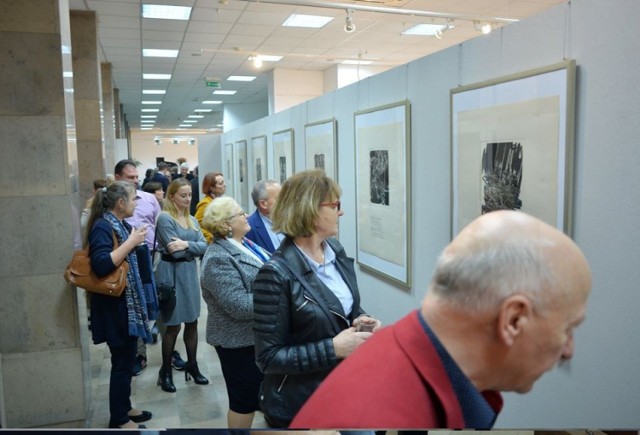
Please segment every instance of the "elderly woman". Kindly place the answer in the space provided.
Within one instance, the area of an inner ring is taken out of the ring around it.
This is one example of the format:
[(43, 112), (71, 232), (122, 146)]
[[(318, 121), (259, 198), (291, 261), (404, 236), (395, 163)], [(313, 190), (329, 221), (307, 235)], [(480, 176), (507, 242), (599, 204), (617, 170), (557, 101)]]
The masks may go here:
[[(152, 416), (150, 412), (132, 408), (130, 399), (132, 374), (136, 356), (138, 336), (146, 342), (151, 341), (151, 335), (147, 325), (148, 316), (145, 295), (139, 272), (135, 246), (144, 243), (147, 230), (145, 226), (134, 229), (124, 219), (133, 216), (136, 205), (136, 191), (133, 184), (119, 180), (109, 186), (97, 189), (92, 204), (87, 226), (88, 230), (85, 242), (89, 247), (92, 271), (98, 276), (105, 276), (112, 272), (125, 260), (130, 264), (125, 291), (119, 297), (90, 293), (91, 330), (94, 344), (107, 343), (111, 354), (111, 369), (109, 389), (109, 409), (110, 413), (109, 428), (145, 428), (139, 423), (149, 420)], [(114, 234), (119, 245), (114, 249)]]
[(260, 399), (267, 423), (273, 427), (287, 427), (304, 402), (342, 358), (346, 358), (376, 330), (381, 326), (379, 321), (367, 316), (360, 307), (360, 298), (352, 259), (347, 257), (343, 247), (334, 237), (338, 231), (338, 219), (343, 213), (340, 209), (340, 187), (320, 170), (308, 170), (294, 175), (283, 184), (278, 200), (272, 213), (273, 229), (287, 235), (279, 248), (262, 268), (254, 283), (254, 328), (257, 365), (264, 374), (263, 390)]
[[(226, 186), (223, 174), (218, 172), (206, 173), (202, 182), (202, 191), (203, 199), (198, 202), (194, 216), (198, 221), (201, 227), (204, 214), (207, 207), (215, 198), (223, 196), (226, 191)], [(213, 236), (209, 231), (204, 228), (201, 229), (208, 243), (213, 242)]]
[(158, 217), (156, 227), (157, 250), (162, 254), (156, 269), (156, 286), (175, 287), (175, 307), (172, 312), (162, 312), (162, 319), (167, 328), (162, 337), (162, 364), (157, 383), (166, 392), (177, 392), (173, 382), (171, 361), (182, 322), (185, 326), (183, 337), (188, 360), (184, 368), (186, 381), (193, 377), (195, 384), (205, 385), (209, 383), (208, 379), (201, 374), (197, 362), (197, 352), (198, 336), (197, 325), (201, 307), (200, 284), (198, 279), (196, 259), (204, 254), (207, 244), (196, 219), (190, 216), (189, 208), (192, 197), (191, 184), (186, 178), (178, 178), (170, 183), (163, 205), (163, 211)]
[(213, 243), (209, 245), (202, 262), (201, 281), (202, 295), (208, 306), (207, 342), (214, 347), (219, 357), (229, 400), (229, 407), (227, 418), (229, 428), (249, 428), (252, 424), (255, 410), (259, 409), (258, 396), (262, 375), (256, 365), (252, 327), (253, 305), (252, 284), (264, 261), (268, 260), (269, 254), (261, 248), (244, 237), (250, 229), (246, 214), (232, 197), (217, 198), (206, 208), (203, 219), (203, 225), (214, 237)]

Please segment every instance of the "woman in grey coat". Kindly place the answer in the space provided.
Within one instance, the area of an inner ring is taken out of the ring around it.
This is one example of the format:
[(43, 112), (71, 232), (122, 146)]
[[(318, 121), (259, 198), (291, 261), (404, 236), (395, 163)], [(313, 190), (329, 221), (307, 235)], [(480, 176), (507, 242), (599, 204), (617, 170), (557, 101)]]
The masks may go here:
[(208, 246), (202, 262), (201, 277), (202, 295), (207, 304), (209, 312), (207, 323), (207, 343), (214, 346), (220, 360), (229, 400), (229, 407), (227, 418), (229, 428), (250, 428), (258, 405), (259, 386), (262, 381), (262, 375), (255, 363), (255, 356), (252, 326), (253, 306), (252, 284), (261, 266), (269, 257), (269, 253), (243, 236), (250, 230), (246, 214), (232, 197), (221, 197), (210, 203), (205, 210), (202, 222), (204, 228), (213, 235), (213, 242)]
[(200, 373), (196, 358), (198, 338), (197, 329), (197, 321), (200, 314), (200, 284), (198, 279), (196, 259), (204, 254), (207, 244), (196, 219), (189, 215), (189, 207), (192, 195), (190, 182), (184, 178), (179, 178), (170, 183), (163, 206), (163, 211), (158, 217), (156, 227), (157, 249), (161, 256), (155, 274), (157, 286), (175, 287), (176, 305), (171, 313), (162, 312), (162, 319), (167, 329), (162, 338), (162, 353), (163, 363), (159, 374), (158, 383), (165, 392), (176, 392), (172, 376), (171, 359), (182, 322), (186, 327), (183, 335), (188, 359), (185, 368), (185, 380), (193, 379), (196, 384), (208, 384), (209, 380)]

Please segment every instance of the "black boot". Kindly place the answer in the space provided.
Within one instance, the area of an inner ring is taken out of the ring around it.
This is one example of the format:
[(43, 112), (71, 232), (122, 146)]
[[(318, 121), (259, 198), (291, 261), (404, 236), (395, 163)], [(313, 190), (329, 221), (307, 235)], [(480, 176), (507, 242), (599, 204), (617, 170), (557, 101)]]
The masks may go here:
[(195, 383), (201, 385), (205, 385), (209, 383), (209, 380), (201, 374), (198, 367), (197, 362), (187, 362), (185, 365), (185, 381), (189, 381), (192, 375)]
[(177, 391), (174, 384), (172, 377), (172, 370), (170, 365), (167, 370), (164, 364), (160, 370), (158, 378), (157, 385), (161, 386), (163, 391), (172, 393)]

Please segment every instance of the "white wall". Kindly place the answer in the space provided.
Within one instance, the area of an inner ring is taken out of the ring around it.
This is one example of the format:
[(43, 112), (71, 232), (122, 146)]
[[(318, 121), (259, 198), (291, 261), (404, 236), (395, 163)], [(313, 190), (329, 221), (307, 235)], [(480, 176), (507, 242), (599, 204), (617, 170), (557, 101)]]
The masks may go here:
[[(168, 135), (160, 139), (160, 144), (155, 144), (154, 140), (156, 139), (157, 135), (144, 132), (132, 132), (131, 137), (131, 154), (130, 158), (141, 162), (141, 166), (138, 168), (141, 181), (143, 179), (146, 169), (156, 167), (156, 157), (164, 157), (164, 161), (169, 161), (176, 162), (177, 158), (182, 157), (186, 158), (189, 164), (191, 169), (198, 165), (198, 143), (199, 139), (197, 135), (182, 134)], [(176, 146), (172, 142), (173, 137), (179, 138), (179, 142)], [(194, 145), (189, 145), (188, 140), (192, 138), (196, 140)], [(108, 173), (112, 172), (114, 168), (107, 168)]]
[(438, 254), (450, 240), (450, 89), (556, 63), (568, 58), (577, 60), (574, 238), (583, 249), (593, 269), (593, 288), (586, 322), (576, 333), (576, 353), (571, 364), (544, 376), (529, 395), (506, 394), (505, 408), (497, 423), (497, 428), (640, 428), (640, 378), (637, 374), (640, 358), (637, 309), (640, 305), (640, 233), (638, 229), (640, 177), (640, 152), (634, 120), (640, 112), (640, 89), (636, 86), (640, 60), (638, 55), (640, 28), (635, 21), (640, 14), (640, 3), (636, 0), (575, 0), (532, 18), (367, 79), (225, 134), (221, 142), (226, 143), (267, 134), (269, 156), (272, 152), (272, 132), (294, 127), (296, 149), (295, 170), (304, 169), (304, 123), (337, 118), (339, 182), (344, 191), (342, 199), (345, 214), (341, 221), (340, 238), (349, 254), (355, 255), (355, 197), (353, 112), (407, 99), (411, 102), (412, 239), (412, 288), (407, 292), (363, 271), (357, 272), (364, 307), (388, 324), (420, 305)]

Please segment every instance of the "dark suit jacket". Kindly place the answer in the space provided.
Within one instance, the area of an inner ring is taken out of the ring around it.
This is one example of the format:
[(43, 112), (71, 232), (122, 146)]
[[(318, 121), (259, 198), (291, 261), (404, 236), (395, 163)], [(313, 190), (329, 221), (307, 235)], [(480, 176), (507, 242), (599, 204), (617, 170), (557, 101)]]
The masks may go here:
[(271, 240), (268, 231), (264, 225), (258, 210), (256, 210), (252, 215), (247, 218), (248, 222), (252, 229), (247, 233), (245, 237), (254, 242), (264, 249), (271, 253), (275, 252), (275, 248)]

